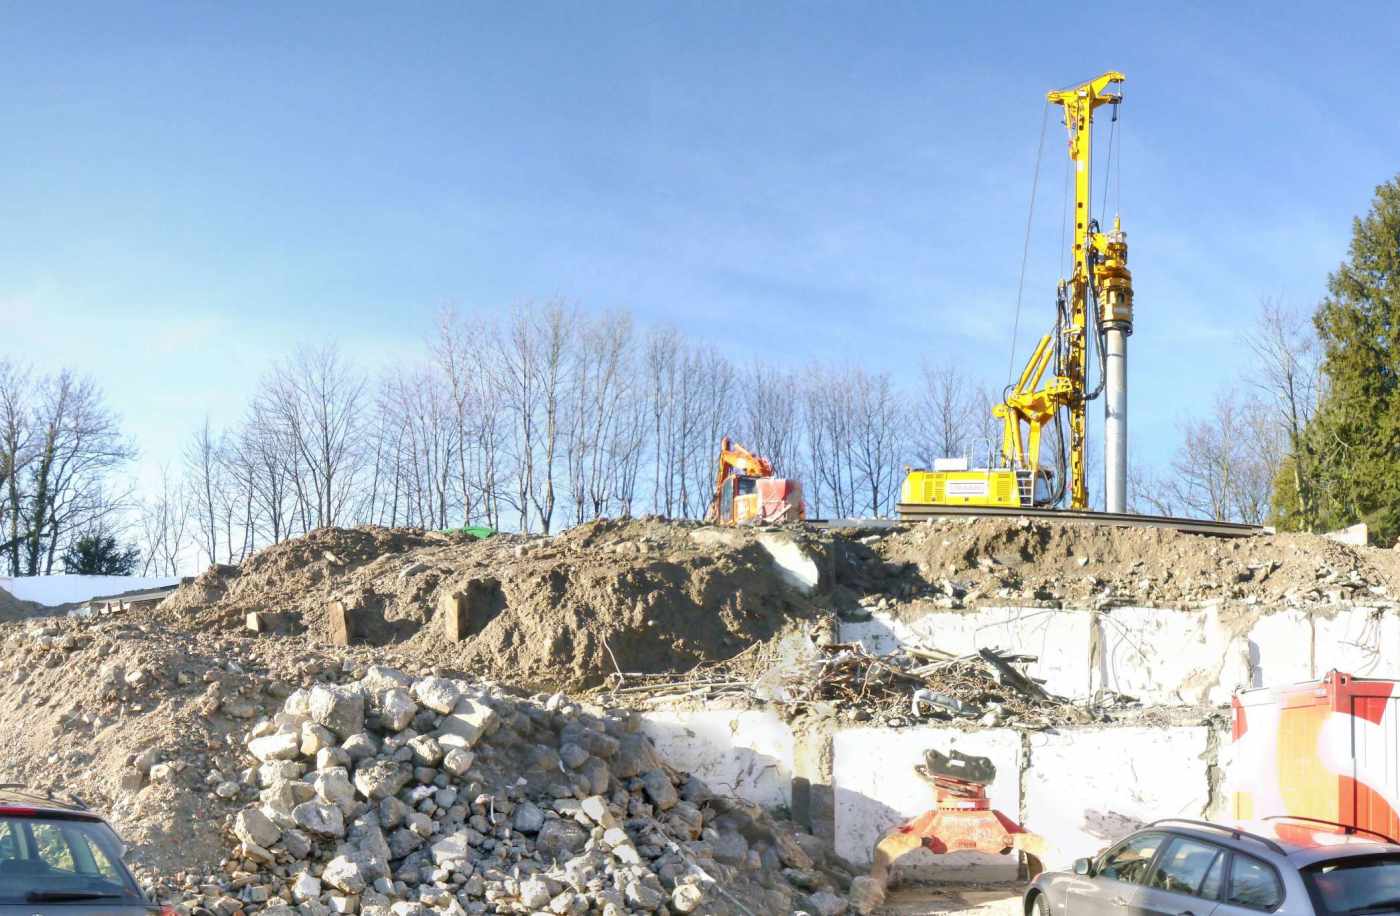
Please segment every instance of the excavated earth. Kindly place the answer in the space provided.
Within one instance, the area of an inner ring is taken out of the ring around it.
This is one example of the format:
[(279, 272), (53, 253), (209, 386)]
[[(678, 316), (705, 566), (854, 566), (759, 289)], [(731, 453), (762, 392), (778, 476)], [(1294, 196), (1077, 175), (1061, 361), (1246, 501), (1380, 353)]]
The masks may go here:
[[(317, 898), (293, 898), (333, 861), (338, 841), (324, 836), (304, 858), (279, 847), (266, 862), (233, 832), (240, 812), (266, 802), (265, 765), (250, 754), (248, 737), (306, 724), (287, 711), (290, 697), (319, 685), (361, 691), (371, 710), (384, 696), (364, 681), (373, 666), (392, 667), (414, 682), (428, 676), (451, 678), (486, 697), (509, 727), (484, 739), (484, 758), (525, 768), (563, 753), (565, 731), (585, 723), (625, 723), (627, 716), (549, 695), (595, 688), (617, 671), (680, 675), (767, 643), (880, 607), (897, 614), (1009, 605), (1100, 606), (1113, 603), (1183, 607), (1213, 601), (1249, 614), (1253, 608), (1293, 606), (1324, 613), (1344, 600), (1389, 607), (1400, 583), (1400, 555), (1390, 550), (1351, 547), (1303, 534), (1223, 540), (1158, 530), (980, 520), (843, 531), (731, 531), (647, 519), (588, 523), (550, 538), (502, 535), (485, 540), (416, 530), (328, 529), (262, 550), (240, 567), (213, 566), (155, 608), (87, 618), (36, 615), (36, 609), (6, 604), (0, 623), (0, 741), (6, 744), (0, 779), (81, 797), (113, 818), (143, 879), (172, 904), (225, 916), (286, 908), (321, 916), (346, 907), (328, 883)], [(370, 916), (414, 916), (434, 912), (526, 912), (519, 881), (533, 874), (564, 899), (554, 913), (643, 911), (622, 884), (670, 895), (694, 877), (671, 867), (669, 841), (702, 858), (737, 845), (731, 835), (742, 820), (754, 856), (722, 854), (717, 861), (762, 899), (817, 909), (846, 893), (849, 875), (786, 824), (749, 822), (691, 785), (700, 819), (662, 837), (641, 824), (658, 813), (638, 776), (613, 776), (602, 795), (647, 862), (618, 864), (601, 838), (584, 852), (614, 884), (570, 890), (532, 834), (497, 836), (491, 797), (506, 807), (537, 805), (549, 818), (573, 816), (547, 786), (513, 787), (506, 767), (448, 782), (466, 800), (435, 812), (428, 834), (485, 816), (479, 873), (411, 867), (361, 910)], [(452, 639), (443, 621), (443, 596), (484, 592), (465, 632)], [(336, 601), (364, 622), (353, 646), (330, 645)], [(380, 730), (388, 764), (409, 739)], [(723, 912), (732, 905), (706, 891), (696, 912)], [(281, 621), (266, 633), (247, 630), (249, 613)], [(328, 779), (319, 760), (302, 757), (306, 781)], [(665, 778), (683, 795), (688, 777), (667, 769)], [(408, 727), (425, 734), (442, 724), (429, 716)], [(494, 897), (472, 896), (480, 876)], [(782, 879), (761, 877), (765, 866), (776, 866)], [(804, 860), (781, 835), (808, 851)]]

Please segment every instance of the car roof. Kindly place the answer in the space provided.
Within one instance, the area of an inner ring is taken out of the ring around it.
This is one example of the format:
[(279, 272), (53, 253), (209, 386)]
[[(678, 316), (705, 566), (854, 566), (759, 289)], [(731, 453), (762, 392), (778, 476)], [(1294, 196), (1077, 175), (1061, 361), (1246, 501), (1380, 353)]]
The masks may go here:
[(1391, 838), (1338, 824), (1301, 818), (1280, 817), (1226, 824), (1185, 821), (1160, 821), (1143, 829), (1160, 829), (1230, 846), (1243, 852), (1265, 857), (1283, 858), (1298, 867), (1325, 860), (1357, 855), (1380, 854), (1400, 854), (1400, 843), (1392, 842)]
[(18, 784), (0, 784), (0, 815), (53, 816), (101, 821), (101, 817), (92, 811), (76, 797), (63, 798), (55, 795), (51, 792), (40, 792)]

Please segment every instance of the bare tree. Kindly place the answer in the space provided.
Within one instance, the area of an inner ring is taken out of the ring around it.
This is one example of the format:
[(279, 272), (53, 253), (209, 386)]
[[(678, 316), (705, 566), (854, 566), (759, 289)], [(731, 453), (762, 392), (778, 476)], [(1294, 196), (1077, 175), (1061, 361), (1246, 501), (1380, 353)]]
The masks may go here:
[(676, 429), (676, 405), (683, 345), (679, 332), (670, 327), (656, 328), (648, 336), (644, 358), (653, 449), (652, 510), (670, 517), (674, 514), (678, 488), (676, 484), (680, 451)]
[(1182, 442), (1172, 463), (1172, 499), (1190, 515), (1224, 521), (1262, 523), (1267, 515), (1271, 491), (1281, 452), (1276, 437), (1277, 431), (1266, 422), (1259, 405), (1227, 391), (1216, 396), (1210, 416), (1186, 421), (1182, 427)]
[(298, 350), (292, 358), (277, 365), (265, 385), (264, 402), (289, 450), (303, 529), (334, 525), (347, 515), (346, 509), (354, 495), (363, 455), (360, 438), (367, 381), (363, 374), (346, 363), (334, 344), (318, 348)]
[(808, 504), (809, 514), (847, 517), (855, 514), (855, 494), (854, 463), (852, 459), (853, 415), (854, 407), (851, 390), (842, 372), (814, 364), (808, 368), (803, 378), (803, 424), (806, 443), (808, 477), (804, 482), (804, 496)]
[(1292, 480), (1298, 499), (1298, 520), (1304, 530), (1313, 530), (1317, 521), (1317, 504), (1314, 471), (1317, 461), (1304, 432), (1314, 416), (1322, 393), (1321, 352), (1311, 321), (1300, 311), (1267, 298), (1262, 301), (1253, 329), (1245, 336), (1245, 342), (1256, 358), (1248, 379), (1258, 392), (1283, 438), (1286, 458), (1290, 460)]
[(33, 405), (35, 388), (29, 371), (6, 360), (0, 360), (0, 489), (0, 540), (4, 548), (0, 555), (5, 558), (11, 575), (19, 575), (21, 571), (21, 547), (27, 526), (25, 518), (26, 503), (22, 495), (26, 489), (25, 477), (36, 454)]
[(178, 576), (183, 554), (188, 542), (188, 524), (191, 511), (191, 501), (182, 482), (171, 473), (168, 465), (162, 465), (159, 490), (141, 502), (139, 508), (138, 526), (140, 534), (142, 554), (146, 559), (142, 575)]
[(31, 483), (24, 539), (24, 559), (27, 575), (51, 574), (58, 545), (72, 532), (98, 524), (123, 510), (128, 494), (113, 494), (108, 474), (135, 457), (135, 450), (122, 435), (116, 417), (104, 404), (98, 387), (89, 379), (81, 379), (64, 369), (39, 385), (35, 420), (34, 455), (29, 475)]
[(871, 374), (860, 368), (854, 368), (848, 372), (853, 396), (853, 429), (851, 455), (856, 474), (868, 496), (863, 506), (875, 516), (885, 516), (891, 511), (896, 497), (899, 477), (898, 458), (904, 449), (902, 421), (899, 400), (886, 373)]
[(219, 509), (224, 497), (223, 467), (220, 455), (220, 444), (206, 415), (202, 425), (194, 434), (187, 446), (184, 454), (188, 491), (192, 494), (198, 523), (198, 544), (210, 564), (218, 562)]
[(917, 392), (915, 422), (910, 432), (912, 455), (925, 467), (932, 467), (936, 458), (967, 456), (978, 425), (974, 416), (979, 407), (976, 391), (959, 366), (949, 361), (938, 365), (924, 359), (921, 368), (922, 388)]

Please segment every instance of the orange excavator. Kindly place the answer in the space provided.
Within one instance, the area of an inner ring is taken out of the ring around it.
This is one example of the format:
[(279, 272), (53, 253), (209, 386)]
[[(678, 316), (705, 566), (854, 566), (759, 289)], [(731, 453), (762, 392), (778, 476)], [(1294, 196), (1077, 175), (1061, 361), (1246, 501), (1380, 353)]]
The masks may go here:
[(715, 491), (705, 517), (708, 522), (725, 525), (778, 524), (803, 520), (806, 516), (800, 482), (774, 476), (773, 465), (766, 459), (755, 455), (726, 437), (721, 442)]

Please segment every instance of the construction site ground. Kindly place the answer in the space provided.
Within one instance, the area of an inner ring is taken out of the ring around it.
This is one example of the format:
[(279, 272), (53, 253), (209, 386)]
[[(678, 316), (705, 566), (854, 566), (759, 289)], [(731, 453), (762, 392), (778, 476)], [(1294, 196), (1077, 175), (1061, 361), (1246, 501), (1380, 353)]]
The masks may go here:
[[(361, 913), (493, 912), (743, 912), (697, 874), (725, 870), (770, 911), (842, 912), (859, 863), (845, 862), (806, 817), (723, 803), (643, 741), (638, 711), (713, 706), (772, 710), (799, 729), (816, 720), (877, 727), (1016, 728), (1024, 733), (1076, 726), (1159, 728), (1221, 720), (1216, 706), (1167, 707), (1102, 696), (1095, 702), (1057, 695), (1025, 675), (1027, 659), (942, 651), (936, 638), (886, 657), (842, 642), (842, 626), (867, 620), (972, 614), (983, 608), (1213, 607), (1225, 626), (1244, 632), (1259, 615), (1282, 607), (1324, 619), (1348, 603), (1388, 609), (1400, 581), (1400, 555), (1299, 534), (1220, 540), (1170, 531), (1007, 520), (967, 520), (866, 530), (731, 530), (642, 518), (589, 523), (551, 537), (502, 535), (486, 539), (416, 530), (326, 529), (260, 551), (240, 567), (212, 566), (153, 608), (86, 617), (10, 600), (1, 593), (0, 740), (7, 746), (0, 779), (77, 795), (109, 815), (132, 848), (131, 861), (157, 896), (190, 912), (326, 915), (352, 896)], [(366, 798), (337, 795), (340, 735), (304, 710), (311, 690), (364, 697), (363, 725), (386, 764), (415, 765), (441, 795), (416, 827), (364, 824)], [(397, 689), (414, 705), (405, 727), (421, 740), (454, 711), (434, 711), (426, 678), (491, 712), (465, 769), (448, 775), (441, 749), (410, 750), (381, 707)], [(285, 820), (272, 847), (258, 847), (246, 822), (286, 780), (312, 784), (317, 805), (344, 808), (344, 833), (312, 834), (308, 851)], [(901, 890), (882, 913), (1013, 912), (1020, 888)], [(391, 849), (380, 876), (367, 864), (358, 890), (337, 889), (338, 850), (377, 848), (381, 833)], [(428, 850), (456, 831), (483, 838), (472, 870)], [(254, 756), (249, 745), (292, 728), (300, 737), (280, 768)], [(545, 842), (533, 813), (519, 825), (500, 809), (540, 810), (545, 825), (576, 819), (585, 832)], [(517, 787), (509, 775), (559, 770), (582, 740), (596, 745), (557, 786), (543, 776)], [(604, 799), (591, 821), (555, 794)], [(648, 746), (620, 764), (616, 744)]]

